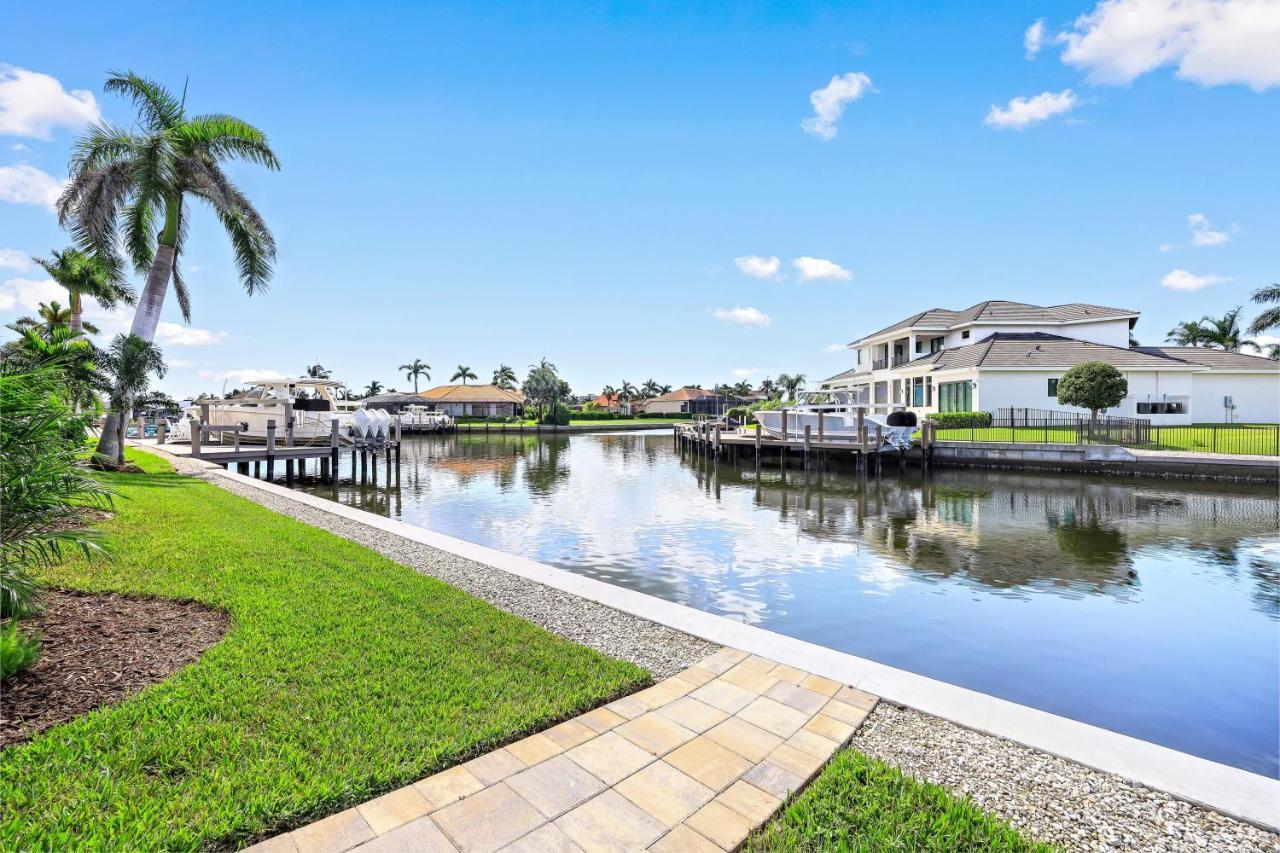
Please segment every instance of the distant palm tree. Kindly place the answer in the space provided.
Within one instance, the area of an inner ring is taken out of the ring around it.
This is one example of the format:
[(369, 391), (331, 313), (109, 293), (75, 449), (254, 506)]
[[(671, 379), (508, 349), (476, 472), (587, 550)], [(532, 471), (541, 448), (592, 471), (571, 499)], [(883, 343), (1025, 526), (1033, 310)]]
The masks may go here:
[(640, 390), (642, 394), (647, 399), (658, 396), (663, 393), (659, 384), (654, 379), (649, 379), (642, 385)]
[[(21, 333), (33, 330), (49, 338), (57, 328), (70, 328), (72, 314), (70, 308), (64, 308), (57, 300), (53, 300), (49, 303), (40, 302), (37, 311), (37, 319), (29, 316), (20, 317), (8, 326), (12, 330)], [(90, 323), (83, 327), (95, 334), (100, 330)]]
[(306, 371), (306, 376), (315, 379), (329, 379), (331, 376), (331, 371), (325, 368), (319, 363), (307, 366)]
[(372, 380), (366, 387), (364, 394), (365, 397), (369, 397), (381, 393), (384, 388), (383, 384), (376, 380)]
[(469, 367), (462, 365), (458, 365), (457, 369), (450, 380), (452, 382), (461, 379), (464, 386), (468, 379), (476, 379), (477, 375)]
[(1274, 306), (1266, 309), (1253, 320), (1247, 330), (1249, 334), (1258, 335), (1280, 327), (1280, 283), (1275, 283), (1255, 290), (1251, 298), (1254, 303), (1262, 305), (1270, 304)]
[(624, 380), (618, 391), (618, 398), (623, 401), (629, 401), (636, 397), (636, 388), (628, 381)]
[(1268, 358), (1274, 360), (1280, 360), (1280, 343), (1266, 344), (1262, 349), (1263, 354)]
[(658, 390), (660, 396), (671, 393), (672, 389), (672, 386), (668, 384), (660, 385)]
[[(276, 171), (280, 166), (262, 131), (235, 117), (224, 114), (187, 116), (184, 103), (164, 87), (130, 72), (110, 72), (104, 90), (131, 98), (139, 113), (132, 131), (97, 122), (76, 143), (69, 167), (69, 183), (57, 203), (60, 224), (70, 227), (78, 242), (114, 262), (120, 241), (138, 271), (147, 270), (147, 277), (129, 333), (153, 341), (171, 278), (184, 320), (190, 320), (189, 296), (178, 265), (187, 232), (186, 199), (199, 199), (212, 209), (231, 242), (240, 281), (250, 295), (266, 288), (277, 248), (263, 217), (223, 170), (223, 162), (234, 159), (246, 160)], [(116, 430), (105, 428), (98, 451), (112, 456)]]
[(785, 390), (789, 400), (794, 401), (797, 396), (798, 390), (804, 387), (806, 382), (806, 378), (804, 374), (784, 374), (777, 376), (777, 384)]
[(115, 463), (124, 466), (124, 438), (126, 422), (131, 414), (134, 400), (146, 394), (152, 373), (162, 379), (166, 372), (166, 367), (159, 347), (137, 335), (116, 335), (110, 348), (103, 357), (103, 367), (113, 377), (109, 398), (112, 410), (116, 413), (117, 445)]
[(1184, 321), (1179, 323), (1167, 333), (1166, 341), (1178, 346), (1191, 347), (1197, 347), (1205, 345), (1207, 338), (1207, 332), (1199, 321)]
[(515, 390), (518, 384), (518, 378), (513, 368), (505, 364), (501, 364), (493, 371), (492, 384), (502, 390)]
[(774, 379), (767, 377), (761, 381), (759, 388), (760, 393), (772, 399), (778, 390)]
[(117, 265), (100, 255), (83, 252), (75, 248), (69, 248), (62, 251), (52, 251), (50, 259), (38, 258), (31, 259), (38, 265), (57, 283), (68, 290), (70, 305), (70, 329), (78, 335), (83, 331), (83, 300), (86, 296), (94, 300), (104, 308), (111, 309), (121, 302), (132, 305), (136, 302), (136, 296), (121, 276)]
[(1217, 347), (1228, 351), (1237, 352), (1244, 346), (1256, 347), (1256, 342), (1250, 339), (1244, 338), (1239, 319), (1244, 306), (1237, 306), (1219, 318), (1212, 317), (1206, 315), (1201, 322), (1205, 332), (1205, 339), (1207, 344), (1212, 347)]
[(605, 398), (607, 408), (612, 409), (617, 401), (619, 392), (612, 385), (607, 385), (603, 388), (601, 396)]
[(419, 377), (429, 380), (431, 366), (423, 362), (419, 359), (415, 358), (412, 363), (399, 365), (398, 370), (405, 372), (406, 378), (411, 380), (414, 385), (414, 393), (417, 394), (419, 390)]
[(733, 386), (733, 396), (744, 397), (750, 396), (752, 392), (752, 388), (750, 383), (744, 380), (737, 383)]

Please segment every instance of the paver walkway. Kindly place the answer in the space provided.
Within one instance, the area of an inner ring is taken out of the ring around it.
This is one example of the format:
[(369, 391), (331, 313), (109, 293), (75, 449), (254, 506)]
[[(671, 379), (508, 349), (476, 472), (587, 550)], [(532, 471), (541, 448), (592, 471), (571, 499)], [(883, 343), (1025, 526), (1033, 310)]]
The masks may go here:
[(849, 738), (875, 706), (876, 696), (736, 649), (723, 649), (678, 675), (547, 730), (396, 791), (255, 846), (254, 853), (424, 851), (447, 853), (479, 851), (709, 851), (734, 850), (776, 811), (789, 794), (802, 788)]

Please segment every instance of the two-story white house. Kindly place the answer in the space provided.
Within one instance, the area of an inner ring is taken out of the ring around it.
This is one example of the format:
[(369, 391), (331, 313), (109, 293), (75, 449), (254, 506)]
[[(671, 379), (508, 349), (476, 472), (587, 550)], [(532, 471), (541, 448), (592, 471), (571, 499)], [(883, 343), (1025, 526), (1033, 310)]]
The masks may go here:
[(1129, 382), (1129, 396), (1109, 414), (1149, 418), (1153, 423), (1280, 422), (1280, 362), (1256, 356), (1202, 348), (1130, 346), (1130, 333), (1140, 316), (1137, 311), (1078, 303), (1045, 307), (1006, 301), (987, 301), (960, 311), (937, 309), (926, 310), (848, 344), (854, 355), (854, 368), (823, 381), (822, 387), (847, 390), (877, 413), (906, 408), (917, 412), (992, 411), (1009, 407), (1073, 411), (1057, 402), (1057, 382), (1068, 368), (1087, 361), (1103, 361), (1120, 368)]

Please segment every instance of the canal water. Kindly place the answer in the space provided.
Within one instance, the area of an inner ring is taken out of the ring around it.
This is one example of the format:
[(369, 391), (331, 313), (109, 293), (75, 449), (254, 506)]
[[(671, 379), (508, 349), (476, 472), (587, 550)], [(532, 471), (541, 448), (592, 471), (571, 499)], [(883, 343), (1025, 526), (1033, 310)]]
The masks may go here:
[(890, 465), (882, 478), (767, 468), (757, 477), (752, 465), (715, 464), (676, 452), (669, 431), (562, 436), (460, 435), (406, 439), (399, 488), (307, 484), (314, 494), (615, 584), (1265, 775), (1280, 777), (1280, 502), (1273, 487), (938, 468), (928, 477)]

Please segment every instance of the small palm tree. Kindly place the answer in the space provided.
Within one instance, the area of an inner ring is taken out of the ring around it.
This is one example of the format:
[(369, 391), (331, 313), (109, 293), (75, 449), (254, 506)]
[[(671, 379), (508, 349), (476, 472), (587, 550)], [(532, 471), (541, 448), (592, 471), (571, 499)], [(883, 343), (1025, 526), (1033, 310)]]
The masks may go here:
[(384, 388), (383, 384), (376, 380), (372, 380), (366, 387), (364, 394), (365, 397), (373, 396), (382, 392)]
[(414, 386), (414, 393), (417, 394), (419, 390), (419, 377), (430, 380), (430, 372), (431, 366), (420, 360), (415, 358), (412, 363), (400, 365), (398, 369), (405, 372), (406, 378), (412, 381)]
[(492, 384), (503, 390), (513, 390), (517, 387), (518, 379), (516, 374), (513, 368), (505, 364), (501, 364), (498, 368), (493, 371)]
[[(7, 327), (22, 334), (33, 330), (47, 338), (56, 330), (62, 328), (70, 328), (72, 314), (70, 308), (64, 308), (57, 300), (53, 300), (49, 303), (39, 303), (36, 318), (28, 316), (20, 317)], [(88, 323), (87, 330), (96, 333), (98, 328)]]
[(50, 259), (38, 258), (31, 259), (38, 265), (57, 283), (68, 291), (70, 306), (69, 326), (77, 335), (84, 331), (83, 318), (83, 299), (88, 296), (104, 308), (113, 308), (120, 302), (131, 305), (136, 303), (136, 296), (120, 275), (119, 267), (108, 258), (98, 254), (87, 253), (74, 248), (69, 248), (62, 251), (52, 251)]
[(147, 393), (152, 375), (162, 379), (166, 372), (166, 367), (160, 347), (136, 335), (122, 334), (116, 336), (103, 358), (103, 366), (112, 378), (109, 395), (110, 406), (116, 415), (117, 447), (115, 462), (119, 467), (124, 465), (124, 446), (125, 426), (132, 411), (133, 401)]
[[(211, 208), (230, 240), (241, 283), (250, 295), (265, 289), (270, 278), (277, 246), (262, 216), (223, 170), (223, 163), (237, 158), (277, 170), (280, 164), (262, 132), (241, 119), (225, 114), (187, 116), (185, 103), (159, 84), (130, 72), (110, 72), (104, 90), (130, 98), (139, 111), (134, 131), (98, 122), (76, 143), (69, 167), (69, 183), (57, 203), (60, 224), (71, 229), (76, 241), (114, 263), (120, 241), (137, 271), (148, 274), (129, 333), (153, 341), (171, 279), (184, 319), (190, 321), (190, 300), (178, 263), (187, 235), (187, 200), (197, 199)], [(115, 430), (104, 429), (98, 451), (110, 456)]]
[(611, 385), (606, 385), (602, 390), (601, 396), (605, 398), (607, 407), (611, 410), (613, 409), (618, 399), (618, 390)]
[(759, 388), (759, 392), (769, 398), (773, 398), (777, 392), (777, 385), (774, 379), (766, 377), (761, 382)]
[(329, 379), (332, 372), (319, 363), (311, 365), (307, 366), (305, 375), (309, 378), (318, 379)]
[(794, 401), (797, 396), (798, 390), (804, 387), (806, 382), (806, 378), (804, 374), (787, 374), (785, 373), (778, 376), (777, 383), (786, 393), (789, 400)]
[(20, 337), (0, 347), (0, 365), (3, 369), (30, 370), (43, 370), (58, 377), (67, 401), (72, 405), (74, 414), (79, 414), (82, 408), (93, 408), (98, 404), (94, 391), (102, 389), (103, 379), (98, 367), (103, 355), (85, 336), (71, 332), (70, 325), (62, 324), (47, 328), (38, 324), (20, 328), (16, 322), (9, 327), (20, 332)]
[(464, 386), (469, 378), (473, 380), (478, 377), (468, 366), (458, 365), (456, 370), (449, 381), (453, 382), (461, 379)]
[(1280, 283), (1274, 283), (1254, 291), (1251, 298), (1255, 304), (1272, 306), (1264, 310), (1252, 321), (1247, 330), (1249, 334), (1258, 335), (1280, 327)]
[(1219, 318), (1212, 317), (1206, 315), (1201, 322), (1205, 332), (1205, 340), (1209, 346), (1218, 347), (1231, 352), (1238, 352), (1244, 346), (1256, 347), (1256, 342), (1250, 339), (1244, 338), (1239, 319), (1244, 306), (1237, 306)]
[(1207, 339), (1207, 332), (1199, 321), (1184, 321), (1179, 323), (1167, 333), (1166, 341), (1178, 346), (1191, 347), (1196, 347), (1204, 345)]

